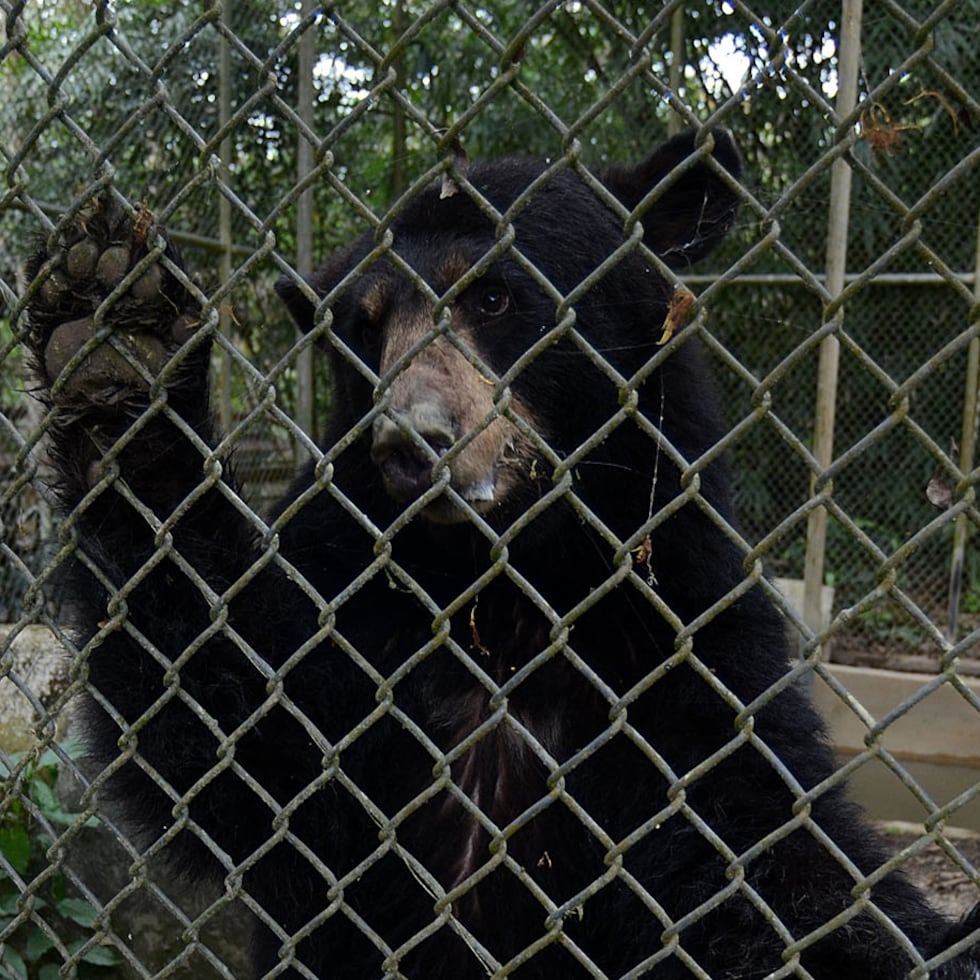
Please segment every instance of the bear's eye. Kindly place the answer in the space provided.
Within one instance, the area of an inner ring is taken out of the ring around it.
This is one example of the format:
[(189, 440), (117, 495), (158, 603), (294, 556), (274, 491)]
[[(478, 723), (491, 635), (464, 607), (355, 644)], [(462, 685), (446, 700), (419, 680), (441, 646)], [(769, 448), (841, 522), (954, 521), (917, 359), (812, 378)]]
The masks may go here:
[(498, 316), (507, 311), (510, 301), (507, 291), (501, 287), (489, 286), (483, 288), (479, 294), (479, 306), (480, 312), (488, 316)]

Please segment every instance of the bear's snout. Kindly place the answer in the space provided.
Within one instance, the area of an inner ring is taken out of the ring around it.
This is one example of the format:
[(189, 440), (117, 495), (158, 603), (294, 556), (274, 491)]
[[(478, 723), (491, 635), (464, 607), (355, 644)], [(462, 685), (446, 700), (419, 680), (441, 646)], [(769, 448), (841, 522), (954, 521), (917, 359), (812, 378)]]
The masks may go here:
[(388, 493), (397, 501), (406, 502), (418, 497), (433, 484), (433, 465), (450, 447), (456, 439), (451, 419), (443, 407), (433, 402), (421, 402), (401, 411), (390, 409), (375, 419), (373, 427), (371, 456), (381, 473)]
[[(431, 395), (403, 406), (389, 405), (374, 421), (372, 431), (371, 458), (381, 474), (386, 492), (398, 503), (405, 504), (415, 500), (434, 487), (444, 489), (450, 485), (471, 507), (483, 512), (500, 504), (513, 483), (514, 448), (517, 437), (510, 423), (496, 415), (491, 406), (483, 414), (475, 413), (460, 420), (453, 410), (455, 404)], [(423, 510), (424, 517), (437, 523), (455, 523), (465, 519), (465, 510), (449, 496), (439, 492)]]

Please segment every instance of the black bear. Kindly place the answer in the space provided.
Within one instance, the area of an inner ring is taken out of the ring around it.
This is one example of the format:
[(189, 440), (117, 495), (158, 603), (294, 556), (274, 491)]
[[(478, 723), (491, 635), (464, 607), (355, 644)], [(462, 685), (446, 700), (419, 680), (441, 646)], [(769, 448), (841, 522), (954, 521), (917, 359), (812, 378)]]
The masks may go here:
[(169, 854), (180, 871), (223, 879), (256, 909), (255, 975), (326, 980), (610, 977), (883, 980), (918, 973), (948, 979), (980, 976), (969, 939), (977, 917), (951, 927), (899, 873), (876, 874), (887, 853), (836, 784), (822, 725), (791, 672), (783, 624), (733, 533), (720, 406), (694, 329), (660, 337), (674, 295), (669, 272), (708, 254), (737, 215), (739, 154), (724, 130), (670, 139), (645, 162), (590, 174), (573, 161), (506, 160), (464, 168), (421, 190), (306, 281), (289, 275), (277, 287), (293, 316), (332, 361), (335, 406), (321, 452), (265, 522), (242, 503), (209, 412), (207, 374), (212, 327), (177, 253), (145, 210), (130, 211), (107, 194), (81, 204), (32, 259), (28, 334), (75, 553), (66, 587), (81, 631), (88, 690), (85, 721), (104, 796), (119, 806), (145, 848)]

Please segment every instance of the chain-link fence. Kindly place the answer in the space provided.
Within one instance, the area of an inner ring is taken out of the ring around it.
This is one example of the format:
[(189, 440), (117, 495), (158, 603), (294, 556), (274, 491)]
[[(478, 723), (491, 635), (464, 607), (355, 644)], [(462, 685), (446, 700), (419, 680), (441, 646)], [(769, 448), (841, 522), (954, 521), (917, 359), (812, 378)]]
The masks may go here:
[[(179, 2), (46, 4), (3, 1), (0, 240), (0, 623), (0, 977), (145, 977), (978, 977), (975, 919), (950, 928), (896, 872), (938, 852), (970, 906), (980, 883), (975, 842), (949, 829), (970, 822), (979, 782), (934, 789), (911, 759), (977, 760), (980, 578), (973, 545), (980, 241), (980, 3), (788, 3), (548, 4)], [(917, 829), (890, 849), (842, 799), (845, 780), (877, 765), (915, 808)], [(847, 762), (831, 763), (810, 704), (833, 701), (861, 731)], [(866, 696), (833, 662), (917, 669), (886, 705)], [(770, 576), (799, 582), (798, 604), (770, 584)], [(543, 162), (481, 165), (514, 155)]]

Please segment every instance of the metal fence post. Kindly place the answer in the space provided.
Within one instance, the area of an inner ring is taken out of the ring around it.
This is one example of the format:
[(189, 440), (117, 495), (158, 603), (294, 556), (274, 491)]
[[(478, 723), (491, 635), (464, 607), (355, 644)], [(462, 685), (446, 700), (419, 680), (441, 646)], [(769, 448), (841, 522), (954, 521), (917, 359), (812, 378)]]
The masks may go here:
[[(978, 390), (980, 383), (980, 339), (974, 337), (969, 344), (964, 397), (963, 417), (960, 448), (960, 468), (964, 474), (969, 474), (974, 467), (977, 430)], [(968, 532), (968, 519), (966, 513), (959, 513), (955, 524), (953, 549), (951, 559), (948, 605), (948, 638), (952, 644), (956, 642), (966, 541)], [(977, 235), (973, 292), (975, 303), (972, 311), (975, 315), (980, 303), (980, 214), (978, 214)], [(975, 494), (972, 485), (964, 493), (972, 498)]]
[[(832, 165), (826, 256), (826, 286), (831, 302), (838, 298), (845, 285), (848, 226), (852, 171), (846, 159), (840, 156)], [(839, 361), (839, 342), (836, 336), (830, 335), (823, 340), (820, 349), (816, 395), (813, 453), (822, 471), (832, 462)], [(837, 119), (846, 121), (856, 105), (861, 36), (862, 0), (843, 0), (838, 65)], [(822, 627), (822, 589), (824, 580), (827, 522), (827, 510), (821, 506), (811, 512), (808, 519), (804, 582), (804, 621), (816, 634)], [(831, 314), (838, 325), (843, 321), (844, 311), (840, 305)], [(817, 484), (817, 474), (811, 478), (811, 493), (824, 491)], [(847, 133), (838, 131), (837, 138), (844, 139)]]
[[(670, 23), (670, 46), (671, 58), (669, 72), (669, 82), (671, 91), (675, 93), (679, 92), (683, 79), (683, 68), (685, 60), (685, 5), (679, 4), (672, 13)], [(668, 135), (675, 135), (683, 129), (684, 121), (678, 113), (672, 110), (668, 120)]]
[[(298, 46), (298, 115), (311, 131), (314, 127), (314, 92), (313, 75), (316, 54), (314, 32), (306, 29), (301, 36)], [(304, 432), (312, 436), (315, 429), (315, 385), (312, 347), (307, 346), (298, 352), (296, 360), (297, 384), (296, 422)], [(297, 271), (302, 275), (309, 275), (313, 269), (313, 219), (314, 197), (313, 187), (309, 186), (300, 194), (296, 210), (296, 255)], [(297, 145), (297, 182), (303, 182), (313, 168), (313, 148), (308, 140), (300, 133)], [(316, 8), (313, 0), (303, 0), (300, 13), (304, 19), (311, 16)], [(297, 457), (304, 456), (297, 441)]]
[[(230, 130), (225, 131), (231, 116), (231, 58), (228, 34), (233, 28), (232, 16), (233, 0), (223, 0), (221, 10), (221, 24), (226, 30), (221, 33), (219, 44), (219, 128), (225, 132), (220, 144), (220, 178), (227, 181), (230, 177), (230, 164), (233, 148)], [(222, 282), (229, 282), (233, 266), (233, 245), (231, 203), (225, 195), (221, 194), (218, 199), (220, 252), (219, 269)], [(223, 432), (229, 432), (232, 424), (231, 386), (231, 360), (228, 353), (223, 347), (219, 347), (218, 388), (218, 414)], [(231, 313), (227, 303), (222, 303), (219, 312), (219, 331), (225, 338), (230, 338), (232, 331)]]

